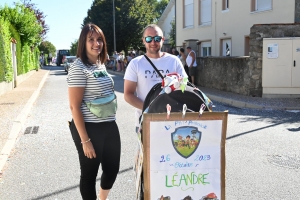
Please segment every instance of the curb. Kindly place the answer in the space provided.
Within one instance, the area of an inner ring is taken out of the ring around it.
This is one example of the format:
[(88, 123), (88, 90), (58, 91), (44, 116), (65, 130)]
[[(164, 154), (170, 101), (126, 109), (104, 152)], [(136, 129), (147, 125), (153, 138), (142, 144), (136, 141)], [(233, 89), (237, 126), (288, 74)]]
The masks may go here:
[(243, 102), (245, 101), (240, 101), (232, 99), (225, 98), (213, 95), (211, 95), (208, 93), (205, 94), (213, 101), (216, 101), (224, 104), (239, 108), (247, 108), (254, 109), (271, 110), (300, 110), (300, 108), (298, 107), (280, 107), (282, 108), (275, 106), (266, 106), (255, 104), (249, 103)]
[(32, 107), (32, 106), (36, 100), (45, 82), (47, 77), (48, 77), (49, 71), (44, 75), (44, 76), (39, 84), (38, 88), (35, 90), (27, 102), (25, 106), (22, 110), (21, 112), (13, 122), (12, 128), (9, 135), (7, 140), (0, 154), (0, 174), (2, 173), (3, 167), (4, 167), (12, 149), (13, 149), (18, 137), (21, 130)]

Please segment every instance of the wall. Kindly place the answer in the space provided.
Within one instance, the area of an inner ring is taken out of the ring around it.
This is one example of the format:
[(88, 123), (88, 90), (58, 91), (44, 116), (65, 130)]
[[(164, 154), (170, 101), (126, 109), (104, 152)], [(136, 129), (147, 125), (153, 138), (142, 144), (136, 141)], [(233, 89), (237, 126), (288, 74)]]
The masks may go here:
[(253, 90), (257, 87), (259, 82), (257, 77), (251, 77), (249, 66), (249, 57), (198, 57), (197, 60), (198, 66), (197, 68), (196, 85), (207, 87), (214, 88), (221, 90), (245, 95), (250, 96), (259, 96), (259, 94), (254, 93)]
[(262, 96), (262, 67), (263, 61), (262, 57), (263, 47), (263, 38), (273, 38), (296, 37), (300, 37), (300, 24), (261, 24), (252, 26), (250, 30), (250, 49), (249, 56), (241, 57), (197, 57), (198, 66), (197, 68), (196, 85), (214, 88), (225, 91), (251, 96)]

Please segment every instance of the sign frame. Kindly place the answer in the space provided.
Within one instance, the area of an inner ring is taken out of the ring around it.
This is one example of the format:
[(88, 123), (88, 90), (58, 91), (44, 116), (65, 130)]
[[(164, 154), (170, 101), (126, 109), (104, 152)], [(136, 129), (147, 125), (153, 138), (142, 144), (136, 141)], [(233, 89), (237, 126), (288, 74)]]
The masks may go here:
[(225, 146), (227, 126), (228, 114), (228, 110), (223, 112), (204, 112), (199, 119), (199, 113), (186, 113), (183, 119), (182, 113), (171, 113), (168, 119), (167, 117), (167, 113), (154, 113), (156, 114), (144, 113), (143, 116), (143, 123), (142, 128), (143, 132), (142, 136), (143, 150), (143, 165), (144, 199), (149, 200), (154, 198), (151, 198), (150, 177), (150, 151), (151, 153), (150, 144), (150, 122), (155, 121), (155, 122), (160, 121), (194, 121), (217, 120), (221, 120), (222, 122), (221, 138), (220, 149), (221, 149), (220, 156), (220, 175), (221, 175), (220, 179), (221, 197), (218, 197), (219, 200), (225, 200), (225, 168), (226, 164), (225, 155)]

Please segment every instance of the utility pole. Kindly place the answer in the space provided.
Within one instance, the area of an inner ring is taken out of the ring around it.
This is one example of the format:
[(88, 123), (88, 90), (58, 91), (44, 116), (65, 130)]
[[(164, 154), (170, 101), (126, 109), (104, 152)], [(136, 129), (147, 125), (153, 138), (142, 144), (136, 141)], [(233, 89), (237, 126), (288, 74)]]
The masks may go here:
[(115, 28), (115, 11), (114, 0), (113, 1), (113, 26), (114, 40), (114, 53), (116, 50), (116, 43)]

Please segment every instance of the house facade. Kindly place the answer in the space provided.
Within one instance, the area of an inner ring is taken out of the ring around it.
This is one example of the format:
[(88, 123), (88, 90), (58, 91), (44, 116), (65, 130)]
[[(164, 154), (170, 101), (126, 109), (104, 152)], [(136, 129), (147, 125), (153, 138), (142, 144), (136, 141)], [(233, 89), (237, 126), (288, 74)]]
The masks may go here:
[(170, 0), (168, 4), (163, 13), (158, 21), (157, 25), (162, 29), (165, 40), (161, 51), (170, 52), (171, 48), (171, 46), (169, 40), (169, 34), (172, 28), (171, 23), (174, 19), (175, 21), (175, 0)]
[(255, 24), (293, 23), (298, 20), (297, 15), (297, 10), (298, 0), (288, 0), (284, 1), (280, 0), (250, 0), (246, 1), (236, 0), (175, 0), (176, 12), (176, 46), (190, 46), (197, 52), (197, 57), (214, 56), (249, 56), (250, 28)]

